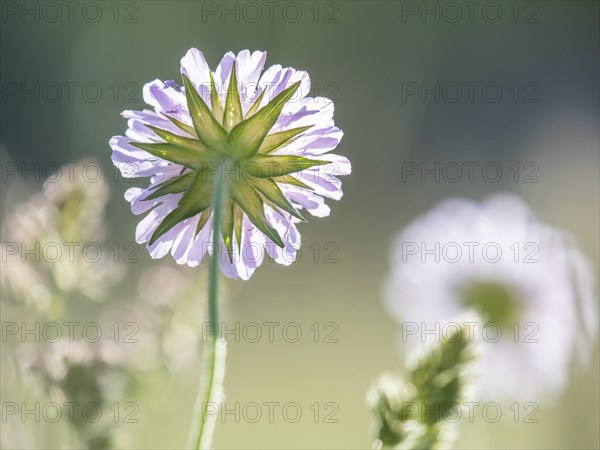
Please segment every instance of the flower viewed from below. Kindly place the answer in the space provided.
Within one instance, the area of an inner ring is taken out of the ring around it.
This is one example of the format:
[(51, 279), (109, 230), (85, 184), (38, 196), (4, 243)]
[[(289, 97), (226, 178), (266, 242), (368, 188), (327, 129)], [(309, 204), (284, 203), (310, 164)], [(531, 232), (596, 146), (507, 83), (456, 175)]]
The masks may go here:
[(469, 324), (473, 339), (480, 341), (482, 355), (478, 385), (482, 397), (491, 399), (510, 398), (530, 400), (557, 393), (567, 385), (570, 363), (584, 363), (591, 351), (597, 326), (596, 315), (595, 280), (590, 266), (583, 254), (575, 247), (567, 234), (537, 221), (528, 207), (520, 198), (509, 194), (497, 194), (479, 204), (465, 199), (446, 200), (408, 225), (398, 236), (393, 246), (391, 271), (385, 285), (384, 294), (386, 305), (394, 317), (401, 321), (403, 345), (413, 348), (448, 334), (456, 327), (456, 317), (468, 310), (475, 310), (483, 320)]
[(341, 183), (336, 176), (350, 174), (350, 162), (344, 157), (330, 153), (337, 145), (344, 133), (333, 124), (333, 102), (327, 99), (307, 97), (311, 82), (306, 72), (274, 65), (262, 73), (266, 58), (266, 52), (242, 50), (237, 56), (230, 52), (225, 55), (214, 72), (210, 70), (201, 52), (191, 48), (181, 60), (182, 85), (156, 80), (144, 85), (144, 100), (153, 110), (125, 111), (122, 115), (129, 120), (126, 136), (112, 137), (113, 161), (125, 177), (151, 177), (148, 188), (130, 188), (125, 195), (135, 215), (149, 212), (137, 227), (136, 242), (146, 243), (152, 258), (160, 258), (170, 252), (177, 263), (196, 267), (213, 250), (212, 235), (216, 194), (223, 190), (222, 214), (220, 220), (220, 268), (227, 277), (248, 279), (264, 259), (266, 253), (277, 262), (287, 265), (294, 261), (300, 245), (300, 235), (295, 225), (304, 220), (303, 210), (318, 218), (330, 214), (323, 198), (338, 200), (342, 197)]

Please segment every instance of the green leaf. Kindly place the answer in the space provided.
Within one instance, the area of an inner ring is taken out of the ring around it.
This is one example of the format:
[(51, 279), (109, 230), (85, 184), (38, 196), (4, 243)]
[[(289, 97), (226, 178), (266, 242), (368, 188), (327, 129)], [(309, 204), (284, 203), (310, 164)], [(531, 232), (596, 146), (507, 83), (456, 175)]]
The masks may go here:
[(180, 121), (164, 113), (161, 114), (166, 117), (168, 119), (175, 125), (182, 130), (193, 136), (197, 136), (195, 129), (191, 126), (187, 125)]
[(212, 213), (213, 207), (210, 207), (206, 209), (202, 212), (196, 229), (195, 236), (195, 238), (207, 222), (210, 217)]
[(237, 242), (238, 252), (241, 253), (242, 234), (243, 216), (243, 212), (238, 204), (235, 204), (234, 209), (234, 230)]
[(223, 123), (223, 113), (224, 115), (223, 107), (216, 88), (213, 75), (211, 71), (209, 71), (210, 77), (210, 85), (211, 107), (212, 113), (219, 123)]
[(255, 114), (258, 109), (267, 90), (267, 88), (265, 87), (246, 114), (245, 118), (247, 119), (253, 115)]
[(252, 116), (236, 125), (231, 131), (229, 137), (229, 145), (233, 152), (234, 159), (243, 159), (252, 157), (257, 153), (264, 139), (277, 120), (284, 106), (293, 96), (300, 85), (299, 81), (283, 91), (278, 95), (268, 104)]
[(194, 173), (190, 172), (180, 176), (174, 177), (158, 185), (156, 189), (148, 196), (143, 200), (149, 200), (153, 199), (169, 194), (173, 194), (183, 192), (188, 189), (192, 182), (194, 178)]
[(281, 248), (285, 246), (278, 233), (268, 222), (264, 214), (264, 207), (263, 202), (259, 195), (251, 184), (244, 181), (230, 184), (230, 194), (235, 202), (240, 205), (242, 209), (247, 215), (251, 222), (264, 234)]
[(301, 171), (315, 166), (329, 164), (329, 161), (314, 160), (299, 156), (289, 155), (262, 155), (258, 154), (246, 166), (247, 173), (254, 176), (262, 178), (270, 178), (282, 176)]
[(225, 144), (227, 141), (227, 133), (215, 118), (208, 107), (187, 76), (183, 75), (188, 108), (198, 137), (202, 143), (220, 153), (225, 151)]
[(227, 92), (225, 110), (223, 120), (223, 125), (226, 131), (230, 131), (235, 125), (242, 121), (242, 108), (239, 95), (236, 71), (236, 65), (234, 62), (232, 69), (229, 85)]
[(266, 136), (259, 149), (257, 153), (267, 154), (272, 152), (292, 142), (293, 139), (305, 131), (312, 127), (312, 125), (300, 127), (272, 134)]
[(213, 182), (206, 179), (206, 174), (200, 170), (195, 176), (190, 186), (180, 201), (177, 208), (167, 215), (156, 229), (150, 240), (149, 245), (152, 245), (159, 237), (163, 235), (179, 223), (200, 213), (211, 206), (213, 190)]
[(144, 150), (154, 156), (171, 162), (177, 164), (185, 166), (194, 170), (201, 170), (205, 164), (213, 160), (207, 158), (205, 154), (200, 153), (200, 152), (168, 143), (150, 143), (130, 142), (131, 145)]
[(179, 147), (197, 151), (204, 154), (211, 152), (214, 154), (213, 150), (210, 149), (203, 145), (199, 140), (195, 139), (187, 138), (176, 134), (169, 131), (148, 125), (145, 125), (149, 128), (158, 136), (169, 143), (173, 144)]
[(269, 200), (265, 198), (263, 200), (265, 206), (267, 206), (278, 214), (282, 216), (284, 216), (284, 211), (282, 211), (279, 207)]
[(232, 262), (233, 254), (233, 238), (234, 216), (234, 207), (235, 205), (231, 198), (227, 197), (224, 202), (223, 213), (221, 224), (221, 230), (222, 234), (225, 244), (230, 262)]
[(251, 181), (257, 190), (278, 207), (299, 219), (306, 222), (306, 220), (293, 206), (287, 199), (273, 180), (269, 178), (256, 178)]
[(275, 177), (271, 178), (276, 182), (279, 183), (288, 184), (307, 189), (311, 190), (315, 190), (313, 188), (294, 177), (290, 175), (282, 175), (284, 176)]

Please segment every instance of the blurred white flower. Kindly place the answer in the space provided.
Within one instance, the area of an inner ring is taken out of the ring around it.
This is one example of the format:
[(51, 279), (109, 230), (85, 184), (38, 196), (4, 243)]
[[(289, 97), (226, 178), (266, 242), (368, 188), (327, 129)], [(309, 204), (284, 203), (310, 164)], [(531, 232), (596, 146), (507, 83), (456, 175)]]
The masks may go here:
[[(124, 274), (125, 266), (116, 263), (114, 255), (100, 242), (104, 235), (104, 213), (109, 194), (109, 187), (103, 179), (92, 182), (85, 178), (81, 171), (60, 170), (63, 175), (51, 178), (44, 183), (42, 191), (16, 207), (3, 224), (2, 249), (1, 247), (3, 268), (0, 274), (2, 293), (12, 300), (34, 306), (37, 310), (56, 317), (62, 314), (66, 294), (80, 294), (91, 300), (97, 301), (105, 299), (110, 289)], [(83, 161), (82, 166), (98, 163)]]
[[(60, 424), (69, 427), (68, 434), (70, 442), (62, 442), (70, 448), (123, 448), (116, 432), (119, 427), (112, 414), (100, 414), (97, 420), (90, 420), (86, 418), (83, 408), (87, 405), (95, 405), (100, 411), (109, 410), (119, 403), (124, 404), (131, 391), (131, 377), (124, 366), (114, 363), (107, 355), (115, 351), (115, 346), (110, 346), (110, 341), (89, 342), (60, 340), (54, 343), (22, 343), (14, 349), (15, 362), (24, 388), (38, 401), (48, 401), (61, 405), (69, 404), (73, 406), (71, 419)], [(36, 446), (36, 436), (35, 429), (30, 427), (31, 448)]]
[[(199, 323), (204, 316), (205, 299), (203, 286), (204, 280), (201, 276), (197, 276), (192, 269), (181, 267), (174, 267), (168, 264), (152, 265), (139, 276), (137, 294), (135, 301), (112, 308), (100, 321), (108, 326), (117, 322), (122, 328), (122, 338), (126, 343), (114, 344), (115, 349), (112, 353), (113, 358), (118, 358), (120, 363), (133, 372), (166, 369), (170, 372), (178, 372), (189, 368), (197, 361), (200, 351), (203, 327)], [(125, 323), (123, 317), (128, 318)]]
[[(195, 364), (200, 353), (202, 327), (198, 323), (205, 315), (205, 303), (203, 286), (204, 282), (203, 277), (195, 276), (193, 271), (165, 264), (151, 267), (141, 275), (138, 285), (138, 306), (145, 316), (145, 321), (147, 328), (155, 337), (160, 346), (157, 350), (157, 357), (169, 371), (175, 372), (188, 369)], [(200, 295), (202, 301), (197, 301)]]
[(521, 199), (511, 194), (497, 194), (479, 204), (465, 199), (448, 199), (408, 225), (397, 237), (392, 247), (391, 271), (384, 286), (384, 298), (389, 311), (401, 324), (402, 343), (410, 349), (448, 335), (456, 326), (457, 316), (472, 308), (482, 316), (481, 322), (469, 322), (473, 340), (480, 340), (482, 353), (479, 386), (482, 397), (493, 399), (507, 398), (535, 400), (562, 390), (567, 385), (570, 364), (585, 363), (590, 354), (597, 327), (595, 281), (590, 265), (568, 234), (537, 221), (528, 207)]

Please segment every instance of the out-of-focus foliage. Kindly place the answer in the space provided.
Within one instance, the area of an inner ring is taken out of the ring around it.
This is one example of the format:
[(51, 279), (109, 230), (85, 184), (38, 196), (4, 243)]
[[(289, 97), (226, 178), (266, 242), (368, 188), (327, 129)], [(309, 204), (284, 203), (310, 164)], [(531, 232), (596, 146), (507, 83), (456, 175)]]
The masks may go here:
[[(108, 184), (102, 179), (91, 182), (72, 172), (71, 176), (44, 183), (41, 191), (22, 203), (5, 220), (2, 251), (3, 351), (3, 378), (19, 384), (27, 393), (22, 396), (37, 405), (67, 405), (67, 409), (61, 408), (61, 415), (68, 415), (59, 425), (65, 424), (50, 443), (32, 430), (32, 425), (13, 416), (10, 425), (16, 432), (3, 434), (2, 445), (8, 447), (51, 445), (68, 445), (93, 449), (116, 448), (131, 444), (131, 437), (121, 432), (122, 424), (138, 423), (138, 404), (128, 400), (135, 391), (140, 374), (160, 370), (175, 371), (192, 366), (198, 359), (200, 344), (198, 324), (201, 320), (203, 306), (202, 279), (198, 275), (193, 282), (189, 272), (170, 266), (154, 266), (139, 274), (127, 274), (130, 265), (105, 255), (113, 255), (106, 242), (105, 208), (110, 192)], [(101, 301), (107, 301), (100, 315), (89, 322), (81, 322), (71, 310), (84, 310)], [(115, 301), (114, 294), (123, 282), (131, 283), (132, 279), (140, 285), (136, 296)], [(82, 327), (90, 327), (92, 332), (82, 333)], [(93, 254), (81, 250), (94, 247)], [(18, 402), (25, 408), (28, 402)]]
[(449, 448), (460, 412), (461, 406), (471, 375), (467, 373), (470, 365), (476, 363), (469, 332), (465, 327), (456, 328), (438, 344), (415, 356), (406, 381), (390, 375), (382, 376), (368, 394), (369, 407), (375, 419), (376, 448), (425, 449), (436, 449)]

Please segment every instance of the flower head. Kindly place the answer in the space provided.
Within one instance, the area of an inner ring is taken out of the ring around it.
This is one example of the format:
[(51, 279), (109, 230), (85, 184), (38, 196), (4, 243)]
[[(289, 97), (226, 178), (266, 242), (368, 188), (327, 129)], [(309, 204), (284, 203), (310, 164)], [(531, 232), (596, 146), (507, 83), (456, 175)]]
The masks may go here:
[(341, 199), (341, 182), (335, 176), (350, 174), (350, 163), (346, 158), (328, 153), (336, 147), (343, 134), (333, 123), (333, 103), (327, 99), (307, 97), (310, 86), (308, 73), (274, 65), (261, 74), (266, 58), (266, 52), (242, 50), (237, 56), (230, 52), (225, 55), (214, 72), (210, 70), (201, 52), (191, 48), (181, 61), (182, 87), (171, 81), (163, 82), (156, 80), (144, 86), (144, 99), (154, 110), (126, 111), (122, 114), (129, 120), (126, 136), (112, 137), (113, 161), (125, 177), (150, 177), (149, 188), (130, 188), (125, 194), (135, 214), (151, 211), (139, 224), (136, 234), (137, 243), (146, 243), (152, 258), (161, 258), (170, 251), (177, 263), (195, 266), (214, 248), (211, 239), (215, 210), (215, 195), (222, 192), (221, 239), (219, 243), (225, 256), (220, 259), (221, 269), (228, 277), (248, 279), (263, 260), (265, 252), (279, 264), (291, 264), (301, 244), (296, 224), (304, 219), (302, 209), (319, 218), (330, 214), (323, 198)]
[(479, 381), (482, 396), (489, 398), (512, 398), (537, 399), (544, 395), (559, 392), (567, 383), (569, 363), (580, 362), (589, 356), (596, 327), (594, 279), (588, 262), (566, 233), (538, 222), (522, 199), (510, 194), (497, 194), (479, 204), (465, 199), (446, 200), (407, 226), (398, 236), (393, 246), (392, 267), (385, 286), (384, 297), (389, 310), (403, 324), (402, 341), (410, 347), (438, 338), (456, 325), (456, 316), (473, 308), (481, 317), (482, 321), (470, 325), (473, 338), (480, 341), (482, 357)]

